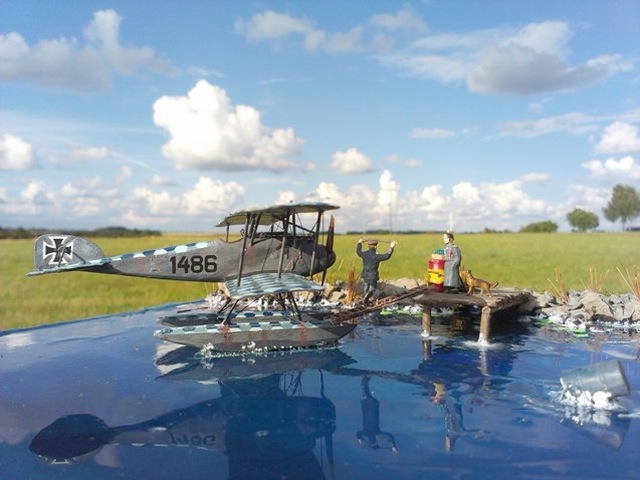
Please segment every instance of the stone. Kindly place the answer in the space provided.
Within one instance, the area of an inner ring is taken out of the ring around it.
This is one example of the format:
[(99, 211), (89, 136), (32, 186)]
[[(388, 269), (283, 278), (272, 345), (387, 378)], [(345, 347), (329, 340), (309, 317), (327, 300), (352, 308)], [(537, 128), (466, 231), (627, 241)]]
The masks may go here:
[(606, 296), (592, 291), (587, 291), (582, 297), (582, 303), (585, 310), (592, 315), (607, 316), (613, 318), (613, 312)]

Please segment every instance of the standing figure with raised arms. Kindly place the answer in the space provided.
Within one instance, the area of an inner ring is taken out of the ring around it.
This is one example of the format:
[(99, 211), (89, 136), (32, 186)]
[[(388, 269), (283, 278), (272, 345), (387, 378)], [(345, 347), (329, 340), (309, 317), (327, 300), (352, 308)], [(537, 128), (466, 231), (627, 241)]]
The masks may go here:
[(364, 304), (370, 303), (377, 289), (379, 277), (379, 264), (383, 261), (388, 260), (392, 255), (397, 242), (393, 241), (389, 244), (389, 248), (385, 254), (379, 254), (376, 252), (378, 241), (371, 239), (367, 241), (368, 249), (362, 252), (362, 244), (365, 240), (361, 237), (357, 243), (356, 252), (358, 256), (362, 258), (363, 266), (361, 276), (364, 282)]

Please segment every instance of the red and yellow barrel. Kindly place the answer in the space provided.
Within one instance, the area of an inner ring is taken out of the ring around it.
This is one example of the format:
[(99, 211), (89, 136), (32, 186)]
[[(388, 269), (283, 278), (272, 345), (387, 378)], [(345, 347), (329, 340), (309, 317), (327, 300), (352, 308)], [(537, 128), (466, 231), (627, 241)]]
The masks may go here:
[(430, 289), (435, 291), (442, 292), (444, 289), (444, 255), (436, 250), (436, 253), (432, 254), (428, 262), (428, 284)]

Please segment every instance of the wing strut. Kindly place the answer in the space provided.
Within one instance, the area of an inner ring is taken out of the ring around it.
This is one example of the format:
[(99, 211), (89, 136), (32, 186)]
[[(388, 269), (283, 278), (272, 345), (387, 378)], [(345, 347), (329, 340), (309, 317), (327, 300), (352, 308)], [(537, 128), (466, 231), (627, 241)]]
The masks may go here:
[(282, 273), (284, 260), (284, 256), (286, 247), (287, 239), (287, 235), (289, 224), (289, 219), (291, 214), (289, 209), (284, 217), (282, 221), (283, 225), (283, 230), (281, 250), (280, 255), (278, 269), (278, 276), (280, 277)]
[[(327, 255), (331, 255), (333, 253), (334, 235), (334, 218), (331, 214), (329, 222), (325, 247), (326, 246)], [(322, 272), (321, 285), (324, 285), (326, 279), (327, 271), (326, 267)]]
[(319, 239), (319, 235), (320, 225), (322, 217), (322, 213), (323, 212), (319, 211), (317, 217), (313, 249), (311, 260), (310, 273), (310, 278), (313, 278), (313, 274), (315, 265), (316, 257), (316, 252), (318, 244)]
[(251, 213), (247, 213), (246, 218), (243, 238), (243, 242), (242, 251), (240, 256), (238, 272), (237, 285), (240, 286), (243, 270), (244, 261), (246, 249), (247, 239), (249, 235), (248, 231), (250, 218)]

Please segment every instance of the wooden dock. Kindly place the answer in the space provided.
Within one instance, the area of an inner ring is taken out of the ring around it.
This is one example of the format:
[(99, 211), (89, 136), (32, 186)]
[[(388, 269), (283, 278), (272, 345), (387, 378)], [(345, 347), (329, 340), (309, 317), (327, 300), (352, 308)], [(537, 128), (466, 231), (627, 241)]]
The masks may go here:
[(452, 308), (460, 306), (471, 306), (481, 308), (479, 341), (488, 341), (490, 334), (492, 317), (494, 313), (505, 310), (514, 309), (526, 302), (530, 297), (529, 293), (521, 290), (509, 289), (493, 289), (490, 295), (458, 293), (457, 294), (431, 291), (412, 297), (412, 301), (419, 304), (423, 307), (422, 320), (422, 337), (431, 337), (432, 307), (447, 307)]
[(422, 318), (422, 337), (429, 338), (431, 334), (432, 307), (445, 307), (452, 308), (461, 306), (481, 308), (481, 315), (479, 341), (485, 341), (489, 339), (491, 323), (493, 314), (500, 311), (517, 308), (530, 299), (530, 293), (521, 290), (511, 289), (497, 289), (491, 291), (491, 295), (458, 293), (448, 293), (431, 290), (428, 285), (424, 284), (411, 289), (405, 290), (382, 298), (371, 304), (357, 306), (336, 314), (327, 317), (334, 325), (343, 322), (352, 322), (358, 317), (371, 312), (377, 311), (403, 300), (409, 300), (421, 305), (423, 309)]

